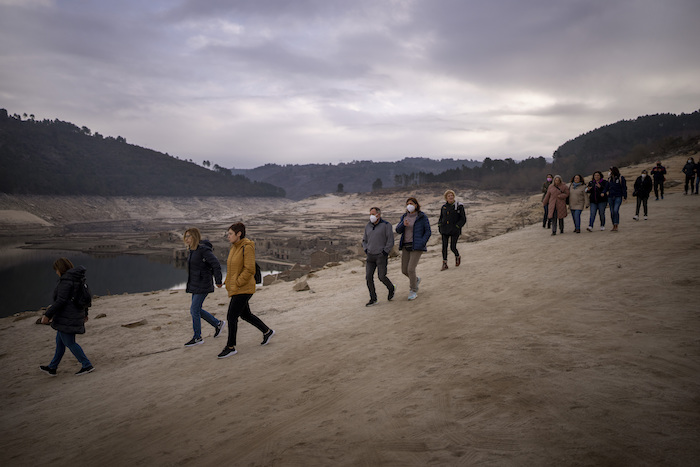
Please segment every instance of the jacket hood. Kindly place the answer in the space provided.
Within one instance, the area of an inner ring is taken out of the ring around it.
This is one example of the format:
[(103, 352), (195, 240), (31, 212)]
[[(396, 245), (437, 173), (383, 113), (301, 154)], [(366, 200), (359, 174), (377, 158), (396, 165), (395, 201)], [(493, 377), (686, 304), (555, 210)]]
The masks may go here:
[(213, 246), (211, 242), (208, 239), (204, 239), (200, 241), (199, 246), (202, 247), (206, 248), (213, 251)]
[(77, 266), (65, 272), (61, 277), (61, 279), (64, 279), (78, 282), (85, 278), (86, 270), (85, 266)]

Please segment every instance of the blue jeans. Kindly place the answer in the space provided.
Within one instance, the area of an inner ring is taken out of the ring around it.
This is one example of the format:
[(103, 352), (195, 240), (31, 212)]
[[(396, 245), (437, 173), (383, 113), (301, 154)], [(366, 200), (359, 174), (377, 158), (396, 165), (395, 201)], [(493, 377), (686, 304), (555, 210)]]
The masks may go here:
[(619, 224), (619, 212), (623, 199), (622, 197), (609, 197), (608, 201), (609, 207), (610, 205), (611, 217), (612, 222), (615, 226)]
[(581, 216), (582, 210), (575, 210), (571, 209), (574, 225), (576, 230), (580, 230), (581, 220)]
[(59, 331), (57, 331), (56, 340), (56, 347), (55, 354), (52, 360), (49, 364), (49, 368), (56, 369), (58, 366), (65, 352), (67, 347), (81, 364), (84, 369), (92, 366), (82, 349), (77, 343), (75, 334), (70, 334)]
[(596, 217), (596, 214), (599, 213), (601, 227), (605, 227), (605, 218), (606, 202), (599, 203), (590, 203), (590, 216), (589, 227), (592, 228)]
[(220, 321), (202, 308), (203, 303), (208, 293), (202, 294), (193, 294), (192, 297), (190, 312), (192, 317), (193, 322), (194, 338), (196, 339), (201, 338), (201, 319), (203, 319), (210, 324), (215, 327), (219, 326)]

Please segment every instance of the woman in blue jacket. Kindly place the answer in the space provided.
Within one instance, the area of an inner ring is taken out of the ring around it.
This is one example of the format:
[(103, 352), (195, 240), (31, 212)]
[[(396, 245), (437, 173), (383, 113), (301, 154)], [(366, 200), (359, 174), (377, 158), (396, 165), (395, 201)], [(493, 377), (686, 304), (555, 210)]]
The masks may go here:
[(53, 269), (59, 277), (59, 281), (53, 293), (53, 303), (46, 311), (41, 321), (42, 324), (51, 324), (51, 327), (57, 331), (55, 354), (48, 366), (40, 366), (41, 370), (51, 376), (57, 376), (57, 369), (67, 347), (80, 363), (82, 367), (75, 375), (83, 375), (91, 372), (95, 369), (81, 347), (76, 341), (76, 334), (85, 334), (85, 323), (88, 319), (87, 307), (79, 306), (75, 299), (79, 288), (84, 285), (86, 269), (82, 266), (75, 267), (68, 258), (58, 258), (53, 265)]
[(212, 325), (215, 329), (214, 337), (218, 337), (225, 324), (225, 320), (219, 320), (202, 308), (204, 300), (208, 294), (214, 291), (213, 280), (215, 280), (217, 287), (222, 287), (222, 275), (220, 263), (213, 253), (212, 244), (207, 240), (201, 240), (201, 232), (196, 228), (189, 228), (184, 235), (184, 243), (188, 247), (189, 253), (187, 264), (188, 276), (186, 292), (192, 294), (192, 298), (190, 312), (192, 317), (194, 334), (193, 338), (184, 345), (188, 347), (204, 343), (201, 334), (201, 319)]
[(422, 253), (427, 250), (427, 242), (431, 235), (431, 230), (428, 218), (420, 209), (420, 205), (415, 197), (409, 197), (406, 203), (406, 211), (394, 230), (401, 235), (398, 249), (402, 250), (402, 273), (408, 277), (410, 281), (410, 291), (408, 296), (408, 300), (414, 300), (417, 296), (417, 292), (419, 288), (420, 279), (416, 274), (416, 269)]
[(612, 232), (617, 232), (619, 223), (619, 212), (622, 201), (627, 199), (627, 191), (626, 180), (620, 173), (619, 169), (614, 166), (610, 168), (610, 173), (608, 181), (608, 202), (610, 209), (611, 218), (613, 225)]

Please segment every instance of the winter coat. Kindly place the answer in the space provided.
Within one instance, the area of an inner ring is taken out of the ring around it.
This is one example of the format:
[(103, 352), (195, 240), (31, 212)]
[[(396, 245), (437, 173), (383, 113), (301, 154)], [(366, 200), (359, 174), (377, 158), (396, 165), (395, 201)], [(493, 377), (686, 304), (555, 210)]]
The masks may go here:
[(466, 215), (464, 205), (461, 203), (456, 201), (453, 203), (446, 203), (442, 206), (439, 219), (438, 221), (439, 233), (443, 235), (456, 236), (462, 235), (461, 234), (462, 227), (466, 224)]
[[(413, 227), (413, 244), (412, 249), (414, 250), (427, 251), (427, 243), (431, 235), (431, 230), (428, 218), (421, 210), (418, 214)], [(405, 217), (408, 213), (404, 213), (396, 227), (395, 231), (401, 235), (399, 246), (399, 250), (403, 249), (405, 227), (403, 223)]]
[(545, 197), (549, 187), (552, 183), (551, 181), (545, 181), (543, 184), (542, 189), (543, 197), (542, 195), (542, 200), (544, 200), (544, 196)]
[(653, 180), (658, 183), (665, 181), (665, 175), (667, 172), (664, 166), (656, 166), (655, 167), (651, 169), (651, 175), (653, 176)]
[(639, 198), (643, 199), (648, 198), (653, 188), (652, 178), (648, 176), (643, 179), (640, 175), (636, 180), (634, 186), (634, 191), (633, 195)]
[(569, 185), (569, 206), (571, 210), (582, 210), (589, 206), (589, 205), (586, 193), (586, 185), (582, 184), (575, 188), (574, 189), (573, 183)]
[(77, 266), (67, 271), (60, 277), (57, 285), (53, 293), (53, 303), (47, 310), (44, 315), (51, 320), (51, 327), (58, 331), (69, 334), (85, 334), (85, 319), (88, 314), (87, 309), (81, 309), (72, 301), (85, 278), (86, 269), (82, 266)]
[(607, 199), (608, 181), (600, 179), (599, 184), (599, 188), (596, 184), (595, 180), (591, 180), (588, 184), (586, 189), (589, 195), (589, 200), (590, 204), (607, 203)]
[(624, 177), (620, 175), (618, 178), (612, 177), (612, 175), (608, 181), (608, 197), (621, 197), (627, 200), (627, 188), (626, 181)]
[(189, 250), (189, 255), (187, 264), (188, 272), (188, 277), (186, 289), (187, 293), (199, 294), (210, 293), (214, 291), (213, 280), (215, 278), (217, 286), (222, 284), (222, 275), (220, 263), (213, 253), (213, 248), (211, 243), (207, 240), (202, 240), (196, 250)]
[(562, 219), (568, 216), (566, 205), (566, 199), (569, 195), (569, 187), (562, 183), (559, 188), (552, 183), (548, 189), (548, 190), (543, 201), (543, 205), (548, 205), (548, 218), (552, 219), (556, 209), (558, 219)]
[(376, 224), (369, 222), (366, 226), (362, 241), (362, 246), (365, 253), (375, 255), (382, 253), (386, 256), (388, 256), (394, 244), (394, 235), (392, 227), (390, 223), (380, 218)]
[(227, 261), (227, 271), (226, 278), (224, 282), (229, 296), (245, 294), (254, 294), (256, 290), (256, 285), (254, 276), (256, 271), (255, 262), (255, 245), (253, 241), (247, 238), (243, 238), (231, 245)]
[(695, 164), (690, 162), (687, 162), (684, 166), (682, 170), (682, 171), (686, 176), (686, 178), (689, 178), (694, 177), (695, 171)]

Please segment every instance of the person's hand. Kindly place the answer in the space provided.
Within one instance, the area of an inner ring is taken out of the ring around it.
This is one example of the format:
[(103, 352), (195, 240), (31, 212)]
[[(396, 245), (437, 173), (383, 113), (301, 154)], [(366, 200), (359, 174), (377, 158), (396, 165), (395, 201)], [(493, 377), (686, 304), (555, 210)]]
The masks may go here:
[(221, 288), (222, 286), (222, 284), (217, 284), (216, 286), (217, 288)]
[(44, 315), (41, 319), (41, 324), (47, 325), (51, 322), (50, 321), (48, 317)]
[(405, 225), (403, 226), (409, 226), (409, 222), (407, 218), (404, 218), (403, 224)]
[(84, 322), (87, 322), (89, 319), (90, 318), (86, 315), (84, 319)]

